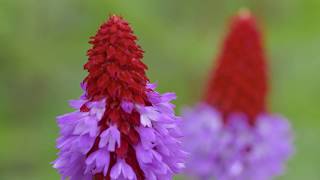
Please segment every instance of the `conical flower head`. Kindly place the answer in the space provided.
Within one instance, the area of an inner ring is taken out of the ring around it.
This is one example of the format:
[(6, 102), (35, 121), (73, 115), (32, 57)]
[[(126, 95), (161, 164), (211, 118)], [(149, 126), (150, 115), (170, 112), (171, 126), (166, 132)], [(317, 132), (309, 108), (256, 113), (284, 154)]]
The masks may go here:
[(230, 26), (230, 30), (225, 39), (222, 50), (218, 58), (217, 67), (211, 74), (204, 100), (215, 107), (227, 117), (230, 113), (243, 113), (249, 116), (252, 122), (258, 114), (266, 111), (267, 80), (265, 54), (263, 48), (261, 35), (257, 27), (257, 24), (253, 16), (247, 11), (241, 11), (238, 15), (233, 18)]
[(185, 109), (183, 116), (184, 122), (182, 127), (185, 134), (184, 146), (190, 154), (187, 164), (185, 173), (200, 179), (235, 180), (268, 180), (282, 173), (284, 168), (285, 162), (290, 156), (293, 150), (292, 139), (290, 124), (282, 116), (270, 114), (266, 111), (267, 79), (266, 74), (266, 66), (264, 54), (262, 46), (262, 41), (253, 16), (247, 11), (242, 11), (232, 19), (230, 30), (223, 45), (223, 49), (218, 59), (218, 66), (211, 74), (211, 78), (202, 102), (192, 108)]
[(148, 68), (140, 61), (143, 57), (143, 52), (139, 45), (135, 44), (137, 39), (128, 23), (120, 17), (114, 15), (110, 17), (108, 21), (102, 25), (95, 36), (91, 38), (90, 44), (92, 44), (92, 48), (87, 53), (89, 60), (83, 67), (90, 72), (84, 81), (86, 83), (87, 95), (91, 100), (99, 100), (103, 98), (111, 98), (118, 102), (123, 100), (136, 103), (145, 104), (147, 100), (146, 97), (146, 85), (148, 80), (144, 71)]
[(174, 113), (174, 106), (169, 102), (176, 98), (173, 93), (158, 94), (155, 90), (155, 85), (150, 83), (145, 74), (146, 67), (141, 61), (144, 53), (136, 43), (136, 39), (128, 23), (118, 16), (111, 16), (107, 22), (102, 25), (95, 36), (91, 38), (92, 47), (88, 52), (89, 61), (83, 66), (89, 73), (81, 85), (85, 92), (80, 98), (69, 103), (77, 111), (57, 117), (60, 130), (60, 137), (57, 141), (57, 146), (60, 150), (58, 159), (54, 163), (54, 167), (59, 171), (63, 178), (70, 178), (70, 180), (84, 180), (127, 179), (132, 180), (139, 179), (169, 179), (183, 168), (185, 153), (181, 150), (180, 137), (178, 126), (178, 119)]

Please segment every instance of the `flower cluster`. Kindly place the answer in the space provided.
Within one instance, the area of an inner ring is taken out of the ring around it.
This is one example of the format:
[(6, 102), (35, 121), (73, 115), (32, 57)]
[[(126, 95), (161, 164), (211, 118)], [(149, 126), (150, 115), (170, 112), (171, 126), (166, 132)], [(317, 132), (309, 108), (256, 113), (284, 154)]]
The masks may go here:
[(217, 110), (206, 104), (199, 104), (194, 107), (184, 110), (184, 125), (185, 139), (184, 144), (191, 156), (188, 160), (186, 172), (190, 175), (200, 179), (210, 179), (214, 177), (218, 180), (268, 180), (273, 176), (281, 174), (284, 169), (284, 162), (289, 158), (292, 153), (292, 143), (291, 128), (287, 120), (279, 115), (261, 114), (256, 118), (256, 122), (254, 127), (248, 122), (248, 116), (236, 113), (229, 116), (227, 123), (224, 122), (223, 117)]
[(267, 81), (267, 73), (266, 60), (264, 55), (260, 33), (257, 28), (256, 22), (252, 15), (247, 11), (242, 11), (240, 14), (234, 17), (231, 24), (231, 29), (225, 40), (222, 52), (218, 58), (217, 68), (211, 74), (205, 95), (202, 101), (194, 107), (184, 111), (183, 116), (184, 122), (182, 127), (185, 134), (184, 147), (192, 154), (188, 160), (185, 173), (190, 175), (198, 179), (209, 179), (214, 178), (218, 180), (267, 180), (282, 173), (285, 161), (289, 158), (293, 150), (291, 129), (287, 120), (278, 115), (271, 114), (267, 111), (266, 104), (266, 99), (268, 90)]
[(59, 149), (58, 158), (53, 164), (62, 176), (62, 179), (79, 180), (85, 180), (126, 179), (130, 180), (153, 179), (170, 179), (184, 167), (185, 152), (181, 150), (181, 133), (178, 128), (179, 118), (174, 115), (174, 105), (169, 102), (176, 98), (173, 93), (158, 94), (155, 90), (155, 84), (150, 84), (145, 74), (146, 67), (141, 61), (144, 53), (136, 43), (136, 38), (127, 22), (117, 16), (111, 16), (107, 22), (102, 25), (96, 35), (92, 37), (90, 42), (93, 46), (88, 52), (89, 61), (83, 66), (89, 73), (82, 84), (85, 93), (79, 99), (71, 101), (70, 106), (74, 108), (75, 112), (63, 115), (57, 118), (60, 129), (60, 136), (57, 141), (57, 148)]

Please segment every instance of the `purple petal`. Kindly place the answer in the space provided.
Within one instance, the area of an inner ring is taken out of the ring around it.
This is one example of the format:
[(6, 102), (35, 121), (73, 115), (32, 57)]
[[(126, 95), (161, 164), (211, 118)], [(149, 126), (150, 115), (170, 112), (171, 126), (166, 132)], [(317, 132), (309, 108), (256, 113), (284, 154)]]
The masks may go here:
[(257, 117), (255, 126), (250, 125), (245, 115), (241, 114), (233, 114), (229, 116), (228, 123), (224, 124), (220, 115), (212, 108), (204, 104), (201, 104), (193, 108), (189, 109), (183, 113), (184, 122), (182, 125), (183, 131), (186, 136), (183, 144), (187, 151), (191, 153), (188, 160), (185, 173), (197, 178), (204, 179), (214, 178), (224, 180), (234, 179), (241, 180), (265, 180), (281, 174), (285, 163), (293, 152), (292, 135), (289, 124), (286, 120), (278, 116), (266, 114)]
[(100, 137), (99, 148), (103, 148), (104, 147), (108, 144), (108, 150), (111, 151), (115, 151), (116, 145), (120, 146), (120, 133), (116, 126), (110, 126), (108, 129), (101, 133)]
[(130, 114), (132, 111), (134, 107), (133, 103), (127, 102), (128, 101), (123, 101), (121, 104), (122, 109), (126, 112)]

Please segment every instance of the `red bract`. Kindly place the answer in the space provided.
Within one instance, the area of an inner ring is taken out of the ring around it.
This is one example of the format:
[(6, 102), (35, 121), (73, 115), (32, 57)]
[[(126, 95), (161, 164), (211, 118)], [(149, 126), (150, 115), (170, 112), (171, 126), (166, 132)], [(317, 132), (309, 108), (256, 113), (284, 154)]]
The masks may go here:
[[(105, 99), (107, 103), (105, 112), (100, 122), (101, 132), (109, 127), (109, 124), (116, 124), (121, 134), (121, 144), (111, 156), (110, 166), (106, 178), (101, 173), (94, 176), (96, 180), (110, 179), (110, 170), (116, 161), (117, 157), (124, 158), (127, 163), (133, 168), (138, 179), (144, 179), (144, 175), (137, 161), (133, 146), (139, 142), (140, 138), (134, 127), (140, 125), (139, 118), (139, 113), (134, 111), (130, 114), (124, 111), (121, 107), (121, 102), (130, 102), (135, 104), (148, 105), (149, 103), (146, 96), (146, 92), (149, 91), (146, 87), (148, 80), (145, 73), (147, 66), (140, 61), (143, 57), (143, 50), (136, 43), (137, 39), (128, 23), (118, 16), (111, 16), (107, 22), (102, 25), (95, 36), (91, 38), (90, 44), (92, 44), (92, 48), (87, 53), (89, 60), (84, 67), (89, 73), (83, 82), (86, 84), (87, 98), (94, 101)], [(99, 139), (97, 138), (94, 146), (88, 154), (88, 155), (98, 149)], [(82, 107), (82, 111), (88, 111), (88, 107)]]
[(266, 72), (267, 70), (264, 51), (263, 50), (262, 39), (254, 18), (247, 12), (242, 12), (233, 18), (230, 28), (230, 31), (224, 42), (222, 51), (218, 59), (217, 68), (211, 74), (204, 100), (218, 109), (226, 116), (231, 113), (238, 112), (243, 113), (249, 117), (250, 123), (254, 123), (256, 115), (266, 111), (267, 79)]

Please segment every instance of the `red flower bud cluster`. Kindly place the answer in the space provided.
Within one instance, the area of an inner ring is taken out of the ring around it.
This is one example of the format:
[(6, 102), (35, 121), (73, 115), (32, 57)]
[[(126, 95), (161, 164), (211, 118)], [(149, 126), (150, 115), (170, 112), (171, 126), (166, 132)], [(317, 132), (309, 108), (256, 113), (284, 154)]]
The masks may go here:
[(266, 111), (267, 82), (266, 65), (265, 54), (263, 50), (262, 39), (259, 31), (257, 27), (255, 19), (251, 16), (249, 12), (240, 12), (238, 16), (234, 17), (231, 24), (230, 31), (224, 42), (222, 51), (219, 57), (216, 69), (212, 71), (204, 98), (205, 102), (212, 105), (226, 116), (227, 116), (231, 113), (243, 113), (249, 117), (250, 123), (254, 124), (255, 118), (258, 114)]

